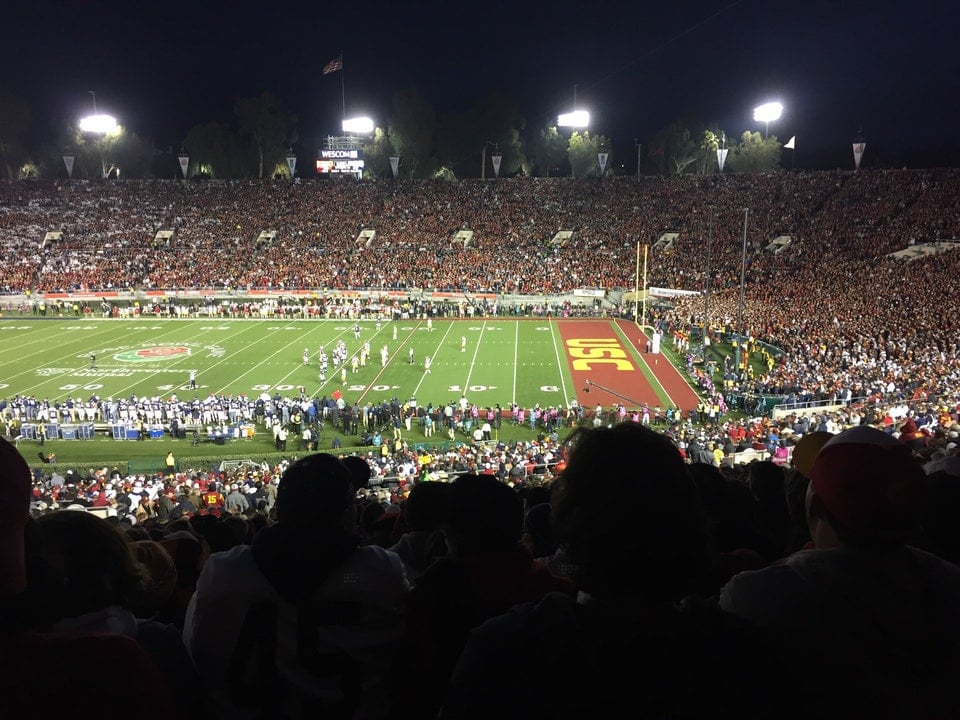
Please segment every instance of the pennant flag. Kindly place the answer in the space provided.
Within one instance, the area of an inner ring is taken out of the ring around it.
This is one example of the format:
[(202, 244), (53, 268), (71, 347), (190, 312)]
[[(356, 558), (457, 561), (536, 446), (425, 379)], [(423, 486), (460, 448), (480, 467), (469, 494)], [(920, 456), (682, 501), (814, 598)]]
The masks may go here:
[(852, 144), (855, 162), (855, 169), (859, 170), (861, 163), (862, 156), (864, 152), (866, 143), (862, 142), (856, 142)]
[(327, 63), (324, 67), (322, 73), (324, 75), (332, 73), (338, 71), (342, 70), (343, 66), (342, 59), (342, 54), (336, 58)]
[(189, 156), (185, 155), (179, 155), (178, 158), (184, 179), (186, 179), (188, 170), (189, 160)]
[(394, 179), (396, 179), (398, 174), (400, 156), (391, 156), (389, 159), (392, 172)]
[(724, 148), (720, 148), (716, 150), (717, 156), (718, 167), (721, 173), (723, 172), (726, 158), (728, 153), (728, 149)]
[(495, 174), (495, 177), (499, 178), (499, 174), (502, 161), (502, 154), (496, 154), (492, 156), (492, 162)]
[(608, 158), (608, 153), (598, 153), (598, 162), (600, 170), (600, 174), (602, 177), (605, 173), (606, 166)]
[(792, 136), (788, 142), (784, 145), (784, 148), (789, 149), (795, 149), (795, 136)]

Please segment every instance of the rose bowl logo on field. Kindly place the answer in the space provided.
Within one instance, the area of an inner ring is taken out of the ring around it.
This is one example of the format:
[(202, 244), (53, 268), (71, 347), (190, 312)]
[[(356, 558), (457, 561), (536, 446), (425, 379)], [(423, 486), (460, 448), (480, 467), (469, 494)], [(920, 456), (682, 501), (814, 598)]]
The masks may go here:
[(191, 348), (184, 346), (178, 345), (176, 346), (156, 346), (124, 351), (113, 356), (115, 360), (123, 362), (147, 362), (160, 361), (175, 358), (181, 358), (191, 355)]

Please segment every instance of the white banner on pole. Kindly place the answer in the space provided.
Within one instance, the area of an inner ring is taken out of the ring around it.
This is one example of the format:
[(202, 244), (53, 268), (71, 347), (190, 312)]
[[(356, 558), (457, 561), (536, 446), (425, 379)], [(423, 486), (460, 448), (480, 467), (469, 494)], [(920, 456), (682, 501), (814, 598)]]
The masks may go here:
[(399, 163), (399, 156), (391, 156), (389, 159), (392, 172), (394, 179), (396, 179), (398, 175)]
[(74, 164), (75, 156), (71, 155), (64, 155), (63, 159), (66, 169), (68, 173), (68, 177), (72, 179), (72, 175)]
[(290, 173), (292, 179), (295, 175), (297, 158), (293, 155), (287, 156), (287, 162)]
[(600, 175), (602, 176), (604, 175), (608, 159), (608, 153), (598, 153), (598, 161), (600, 169)]
[(717, 149), (717, 157), (718, 167), (721, 173), (724, 168), (726, 157), (727, 157), (728, 149), (724, 148), (719, 148), (721, 149)]
[(495, 177), (499, 178), (499, 174), (502, 160), (502, 155), (496, 154), (492, 156), (492, 162), (495, 174)]
[(184, 179), (186, 179), (188, 170), (189, 160), (189, 156), (184, 155), (180, 155), (178, 158), (180, 166)]
[(859, 169), (861, 162), (862, 156), (864, 152), (866, 143), (862, 142), (854, 142), (853, 145), (853, 151), (855, 163), (855, 169)]

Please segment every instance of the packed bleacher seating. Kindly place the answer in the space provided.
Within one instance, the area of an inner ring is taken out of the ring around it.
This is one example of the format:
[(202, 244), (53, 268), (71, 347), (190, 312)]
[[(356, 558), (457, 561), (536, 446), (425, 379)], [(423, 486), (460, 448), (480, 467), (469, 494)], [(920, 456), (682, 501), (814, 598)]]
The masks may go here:
[[(710, 331), (729, 334), (737, 329), (741, 263), (745, 269), (744, 332), (784, 351), (770, 371), (757, 378), (738, 371), (724, 391), (740, 394), (772, 394), (807, 400), (879, 397), (888, 402), (951, 398), (960, 381), (960, 316), (956, 293), (946, 292), (960, 272), (960, 170), (937, 169), (664, 178), (581, 180), (519, 178), (494, 182), (172, 182), (168, 181), (0, 183), (0, 240), (8, 251), (0, 262), (0, 287), (10, 293), (131, 288), (221, 289), (226, 288), (432, 289), (540, 294), (586, 287), (633, 287), (635, 243), (654, 241), (665, 229), (679, 233), (672, 247), (648, 258), (648, 285), (702, 291), (710, 274)], [(703, 324), (703, 300), (696, 296), (676, 299), (674, 311), (656, 316), (669, 332), (687, 333)], [(907, 262), (888, 255), (910, 244), (941, 239), (943, 251)], [(771, 238), (784, 235), (794, 239), (782, 253), (764, 251)], [(371, 246), (357, 246), (356, 237), (364, 226), (377, 229)], [(475, 233), (467, 248), (450, 240), (463, 226)], [(743, 208), (749, 208), (746, 261), (742, 263)], [(562, 228), (576, 231), (562, 247), (548, 242)], [(36, 251), (46, 231), (61, 231), (62, 238)], [(155, 244), (155, 233), (162, 228), (175, 231), (169, 243)], [(276, 230), (275, 241), (258, 245), (259, 233)]]
[[(177, 183), (168, 181), (7, 183), (0, 186), (0, 229), (5, 247), (22, 252), (7, 255), (0, 269), (0, 286), (11, 292), (129, 287), (176, 288), (414, 288), (541, 293), (581, 287), (633, 287), (635, 242), (652, 243), (665, 229), (680, 233), (675, 246), (650, 263), (650, 285), (699, 289), (706, 268), (704, 250), (710, 205), (715, 209), (711, 270), (717, 288), (738, 282), (742, 208), (749, 208), (750, 275), (753, 280), (807, 270), (816, 279), (818, 269), (840, 264), (857, 282), (858, 261), (872, 261), (916, 241), (956, 238), (960, 225), (955, 200), (960, 192), (960, 173), (950, 170), (797, 173), (739, 176), (585, 180), (510, 179), (497, 182), (264, 182), (240, 181)], [(795, 246), (774, 258), (759, 251), (779, 234), (797, 239)], [(22, 251), (41, 242), (47, 230), (64, 234), (41, 253)], [(362, 227), (376, 229), (376, 240), (367, 248), (355, 241)], [(574, 238), (561, 248), (548, 242), (561, 229), (574, 230)], [(449, 242), (465, 226), (475, 233), (467, 248)], [(255, 240), (263, 230), (276, 230), (276, 241), (258, 248)], [(174, 230), (171, 242), (154, 247), (157, 230)]]

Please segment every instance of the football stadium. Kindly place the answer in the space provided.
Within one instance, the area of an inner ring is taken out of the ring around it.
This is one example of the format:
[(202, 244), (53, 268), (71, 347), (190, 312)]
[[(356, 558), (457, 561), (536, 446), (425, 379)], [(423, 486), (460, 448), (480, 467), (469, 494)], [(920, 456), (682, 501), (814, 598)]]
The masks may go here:
[(888, 3), (812, 3), (786, 17), (777, 3), (653, 3), (595, 6), (434, 7), (428, 3), (232, 8), (159, 4), (141, 17), (109, 2), (78, 8), (38, 0), (11, 14), (0, 98), (0, 668), (0, 718), (123, 717), (195, 720), (491, 720), (960, 718), (960, 293), (960, 150), (955, 137), (954, 17)]

